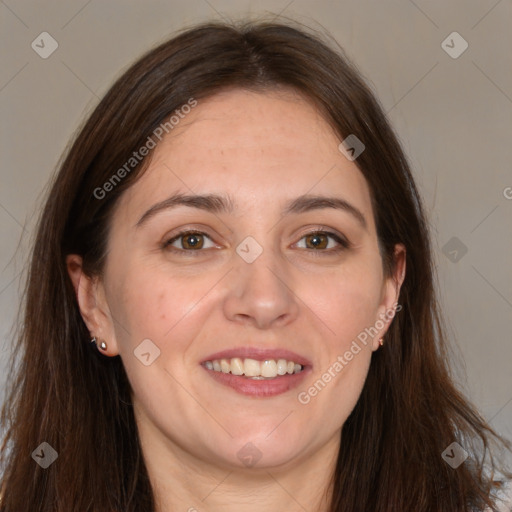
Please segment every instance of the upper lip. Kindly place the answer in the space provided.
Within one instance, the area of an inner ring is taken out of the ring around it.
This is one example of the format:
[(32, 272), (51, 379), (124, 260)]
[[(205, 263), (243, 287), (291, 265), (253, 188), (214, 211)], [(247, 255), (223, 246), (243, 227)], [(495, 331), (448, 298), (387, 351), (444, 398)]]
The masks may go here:
[(248, 358), (258, 360), (262, 360), (275, 359), (273, 360), (283, 359), (297, 363), (303, 366), (311, 366), (312, 363), (306, 358), (292, 351), (284, 349), (268, 349), (253, 347), (239, 347), (235, 348), (227, 349), (210, 355), (200, 362), (202, 363), (209, 361), (224, 359), (241, 358), (241, 359)]

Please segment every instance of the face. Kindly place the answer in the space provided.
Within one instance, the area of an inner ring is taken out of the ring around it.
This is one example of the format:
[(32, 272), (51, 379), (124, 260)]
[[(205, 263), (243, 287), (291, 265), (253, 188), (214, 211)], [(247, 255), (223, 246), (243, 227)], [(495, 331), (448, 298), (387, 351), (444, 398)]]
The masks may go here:
[[(253, 455), (261, 467), (275, 467), (298, 462), (339, 441), (340, 429), (359, 398), (373, 354), (390, 323), (404, 273), (403, 248), (397, 247), (397, 275), (386, 277), (383, 273), (368, 185), (354, 161), (349, 161), (337, 148), (341, 142), (311, 104), (291, 92), (258, 93), (235, 90), (201, 101), (155, 149), (148, 169), (119, 200), (112, 222), (104, 280), (80, 282), (95, 298), (91, 301), (79, 296), (83, 316), (92, 333), (107, 342), (109, 356), (120, 355), (130, 380), (138, 426), (145, 434), (145, 443), (191, 456), (200, 461), (242, 468)], [(185, 201), (176, 195), (219, 196)], [(340, 202), (310, 201), (315, 195)]]

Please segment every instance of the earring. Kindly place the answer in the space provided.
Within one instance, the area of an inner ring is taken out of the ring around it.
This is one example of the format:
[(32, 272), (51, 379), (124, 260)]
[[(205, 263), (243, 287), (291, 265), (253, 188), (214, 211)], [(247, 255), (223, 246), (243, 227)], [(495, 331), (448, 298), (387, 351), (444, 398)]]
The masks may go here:
[(108, 350), (107, 349), (107, 344), (103, 341), (101, 341), (100, 345), (99, 343), (99, 347), (98, 347), (97, 342), (98, 341), (96, 337), (94, 335), (91, 339), (91, 343), (95, 343), (96, 344), (98, 348), (99, 348), (104, 351)]
[(383, 344), (383, 338), (380, 338), (379, 341), (380, 346), (383, 346), (384, 342)]

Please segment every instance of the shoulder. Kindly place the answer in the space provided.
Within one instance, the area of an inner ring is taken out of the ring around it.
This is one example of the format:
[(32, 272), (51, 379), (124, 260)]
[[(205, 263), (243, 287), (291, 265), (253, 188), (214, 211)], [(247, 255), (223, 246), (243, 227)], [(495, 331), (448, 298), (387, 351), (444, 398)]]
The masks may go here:
[[(492, 493), (496, 499), (496, 503), (497, 511), (502, 512), (512, 512), (512, 480), (506, 480), (504, 481), (496, 482), (501, 485), (497, 490)], [(491, 512), (491, 508), (486, 508), (484, 512)]]

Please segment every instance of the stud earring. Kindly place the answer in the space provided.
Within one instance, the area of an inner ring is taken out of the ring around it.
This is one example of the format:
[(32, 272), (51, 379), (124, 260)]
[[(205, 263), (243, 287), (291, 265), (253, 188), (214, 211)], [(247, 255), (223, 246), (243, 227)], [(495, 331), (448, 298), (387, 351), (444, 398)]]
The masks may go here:
[(380, 338), (379, 341), (380, 346), (383, 346), (384, 342), (383, 344), (383, 338)]
[(102, 349), (100, 350), (106, 351), (107, 349), (107, 344), (103, 341), (102, 340), (98, 347), (98, 343), (98, 341), (96, 337), (94, 335), (91, 339), (91, 343), (95, 343), (97, 346), (97, 348)]

